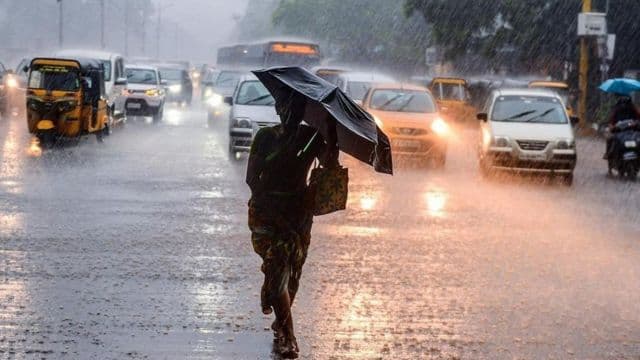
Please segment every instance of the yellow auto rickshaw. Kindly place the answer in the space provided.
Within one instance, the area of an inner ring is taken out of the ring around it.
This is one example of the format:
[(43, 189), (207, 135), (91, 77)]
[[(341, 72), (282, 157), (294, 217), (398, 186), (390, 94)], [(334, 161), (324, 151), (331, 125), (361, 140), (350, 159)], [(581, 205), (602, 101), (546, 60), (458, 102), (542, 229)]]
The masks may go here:
[(548, 89), (557, 92), (560, 96), (565, 104), (569, 117), (574, 116), (574, 111), (571, 102), (573, 101), (570, 97), (570, 89), (568, 84), (564, 82), (560, 81), (547, 81), (541, 80), (539, 81), (531, 81), (528, 86), (529, 88)]
[(471, 102), (468, 84), (465, 79), (449, 77), (436, 77), (430, 83), (429, 88), (438, 103), (441, 114), (449, 120), (461, 123), (474, 120), (476, 111)]
[(26, 101), (28, 130), (40, 140), (41, 146), (48, 146), (62, 138), (75, 138), (89, 134), (94, 134), (100, 142), (104, 135), (108, 133), (108, 113), (104, 82), (104, 69), (102, 63), (96, 60), (83, 59), (36, 58), (30, 62)]

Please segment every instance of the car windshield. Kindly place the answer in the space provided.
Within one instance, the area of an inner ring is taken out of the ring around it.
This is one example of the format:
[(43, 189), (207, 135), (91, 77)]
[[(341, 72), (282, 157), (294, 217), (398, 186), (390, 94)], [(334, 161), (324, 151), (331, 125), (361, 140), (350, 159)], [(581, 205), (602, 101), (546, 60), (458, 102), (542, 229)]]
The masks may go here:
[(160, 69), (160, 73), (161, 79), (169, 81), (181, 81), (183, 78), (183, 71), (179, 69), (171, 69), (163, 68), (165, 69)]
[(371, 99), (371, 108), (377, 110), (397, 112), (420, 113), (432, 113), (436, 112), (436, 107), (432, 97), (427, 91), (413, 90), (387, 89), (374, 90)]
[(237, 85), (241, 76), (241, 74), (237, 72), (223, 71), (218, 76), (215, 83), (215, 87), (228, 88), (235, 88)]
[(52, 65), (34, 65), (32, 68), (29, 79), (29, 88), (36, 89), (44, 89), (50, 91), (56, 90), (59, 91), (78, 91), (80, 88), (80, 80), (77, 68), (64, 66)]
[(253, 105), (272, 106), (276, 103), (274, 99), (262, 83), (256, 80), (246, 81), (241, 84), (239, 88), (235, 103), (239, 105)]
[(370, 88), (372, 84), (370, 82), (366, 82), (350, 81), (347, 86), (346, 93), (354, 100), (363, 100), (367, 92)]
[(559, 99), (547, 96), (500, 96), (496, 100), (491, 117), (492, 121), (503, 122), (534, 123), (563, 124), (568, 123), (564, 108)]
[(440, 100), (447, 100), (464, 101), (468, 98), (466, 90), (463, 84), (457, 83), (438, 83), (436, 89), (436, 94)]
[(157, 80), (156, 74), (155, 70), (147, 69), (127, 68), (126, 71), (127, 82), (130, 84), (140, 84), (157, 85)]

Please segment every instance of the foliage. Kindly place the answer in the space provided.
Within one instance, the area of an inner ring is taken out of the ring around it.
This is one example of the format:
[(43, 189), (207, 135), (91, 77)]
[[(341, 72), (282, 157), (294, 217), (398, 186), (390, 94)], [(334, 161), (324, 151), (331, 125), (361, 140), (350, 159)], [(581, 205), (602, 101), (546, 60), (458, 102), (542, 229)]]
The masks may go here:
[[(577, 45), (577, 16), (581, 9), (582, 0), (491, 0), (487, 1), (467, 0), (405, 0), (405, 9), (407, 16), (419, 12), (433, 28), (434, 43), (444, 49), (446, 58), (452, 60), (458, 59), (469, 53), (480, 53), (492, 62), (500, 64), (514, 58), (521, 67), (515, 70), (534, 69), (550, 72), (557, 72), (565, 60), (575, 60)], [(629, 66), (638, 61), (630, 55), (640, 53), (640, 43), (637, 38), (640, 33), (640, 24), (637, 20), (637, 16), (640, 12), (640, 0), (610, 0), (609, 29), (618, 35), (618, 49), (614, 63), (614, 71)], [(594, 1), (596, 9), (604, 9), (604, 1)]]
[(332, 55), (345, 62), (374, 64), (390, 67), (414, 67), (424, 62), (424, 51), (427, 41), (428, 29), (422, 18), (414, 17), (405, 21), (401, 2), (382, 0), (361, 1), (357, 0), (282, 0), (273, 15), (273, 23), (280, 27), (285, 34), (305, 37), (324, 42)]

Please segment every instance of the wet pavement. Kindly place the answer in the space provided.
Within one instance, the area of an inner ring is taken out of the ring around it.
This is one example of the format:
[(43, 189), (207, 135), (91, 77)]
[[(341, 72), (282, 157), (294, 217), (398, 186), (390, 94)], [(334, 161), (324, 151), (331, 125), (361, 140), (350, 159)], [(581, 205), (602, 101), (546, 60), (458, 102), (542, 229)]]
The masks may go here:
[[(452, 141), (446, 170), (432, 170), (411, 166), (399, 169), (394, 177), (382, 176), (346, 159), (351, 171), (349, 210), (316, 219), (311, 248), (294, 314), (302, 358), (315, 359), (640, 359), (640, 185), (607, 178), (600, 141), (579, 141), (579, 163), (573, 188), (542, 179), (506, 176), (491, 180), (481, 179), (474, 156), (474, 131), (462, 131)], [(189, 358), (272, 359), (270, 320), (259, 312), (260, 261), (251, 248), (246, 222), (247, 187), (243, 184), (245, 163), (227, 157), (225, 123), (209, 130), (204, 112), (167, 109), (162, 125), (132, 122), (99, 145), (93, 138), (35, 157), (28, 154), (29, 139), (22, 119), (0, 119), (0, 358), (166, 359)]]

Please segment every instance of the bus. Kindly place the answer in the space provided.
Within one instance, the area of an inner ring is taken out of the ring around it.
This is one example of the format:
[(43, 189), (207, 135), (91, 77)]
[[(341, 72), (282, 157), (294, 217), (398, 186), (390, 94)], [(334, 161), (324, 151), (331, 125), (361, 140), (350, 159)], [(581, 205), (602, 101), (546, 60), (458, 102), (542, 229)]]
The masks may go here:
[(239, 44), (218, 48), (217, 61), (218, 66), (249, 67), (293, 66), (298, 66), (309, 68), (319, 65), (322, 59), (320, 49), (318, 44), (312, 42), (300, 41), (292, 41), (273, 40), (249, 44)]

